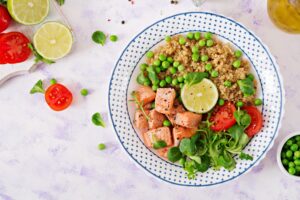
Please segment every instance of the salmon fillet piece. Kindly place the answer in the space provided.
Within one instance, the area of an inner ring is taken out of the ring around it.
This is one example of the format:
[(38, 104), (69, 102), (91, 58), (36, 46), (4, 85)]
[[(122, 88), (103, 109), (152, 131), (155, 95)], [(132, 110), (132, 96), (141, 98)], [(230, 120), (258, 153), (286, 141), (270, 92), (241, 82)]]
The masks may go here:
[(146, 146), (152, 148), (155, 141), (156, 140), (162, 140), (166, 142), (167, 146), (171, 146), (173, 144), (172, 139), (172, 137), (171, 132), (169, 127), (163, 127), (155, 129), (145, 132), (144, 135), (144, 141)]
[(189, 138), (193, 136), (195, 133), (196, 135), (196, 130), (198, 129), (194, 128), (187, 128), (179, 126), (177, 126), (173, 128), (173, 134), (174, 142), (174, 146), (178, 146), (180, 142), (183, 138)]
[(150, 130), (158, 128), (163, 126), (163, 121), (167, 118), (164, 115), (158, 112), (154, 109), (150, 111), (149, 116), (150, 120), (149, 118), (149, 128)]
[(202, 116), (201, 114), (198, 114), (190, 112), (186, 111), (188, 112), (177, 113), (175, 119), (175, 124), (185, 127), (190, 128), (197, 128), (200, 122), (201, 122)]
[(167, 158), (167, 154), (168, 150), (172, 147), (166, 147), (164, 148), (158, 149), (157, 152), (158, 155), (164, 158)]
[(156, 94), (152, 89), (153, 88), (151, 88), (147, 86), (141, 86), (134, 92), (136, 92), (137, 98), (139, 102), (143, 103), (143, 105), (145, 105), (152, 102), (153, 101), (154, 101)]
[[(136, 127), (138, 129), (143, 133), (147, 132), (149, 129), (149, 127), (147, 119), (144, 114), (141, 110), (136, 110), (134, 118), (134, 124)], [(146, 115), (150, 116), (149, 115), (150, 110), (149, 112), (149, 110), (145, 110)]]
[(166, 115), (168, 119), (172, 124), (173, 125), (175, 125), (175, 122), (176, 114), (179, 113), (185, 112), (185, 108), (177, 101), (175, 101), (174, 106), (171, 111), (171, 113)]
[(172, 110), (176, 96), (176, 93), (174, 89), (172, 88), (159, 88), (157, 91), (155, 101), (155, 107), (156, 111), (157, 111), (164, 114), (170, 114)]

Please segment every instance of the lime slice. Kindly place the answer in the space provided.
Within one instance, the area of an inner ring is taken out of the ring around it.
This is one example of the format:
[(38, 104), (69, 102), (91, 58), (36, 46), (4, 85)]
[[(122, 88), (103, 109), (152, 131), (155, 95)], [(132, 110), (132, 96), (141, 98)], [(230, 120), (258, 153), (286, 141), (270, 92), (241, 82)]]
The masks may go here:
[(185, 107), (190, 111), (198, 113), (205, 113), (211, 110), (216, 104), (218, 100), (218, 92), (217, 88), (213, 82), (211, 80), (204, 78), (202, 81), (196, 84), (190, 86), (186, 84), (184, 86), (182, 89), (181, 94), (182, 101)]
[(72, 34), (68, 27), (60, 23), (56, 22), (47, 22), (40, 27), (35, 34), (33, 38), (33, 43), (35, 48), (40, 55), (45, 58), (51, 60), (56, 60), (65, 56), (70, 52), (72, 46), (73, 40)]
[(37, 24), (41, 22), (47, 17), (49, 10), (49, 0), (8, 0), (7, 3), (7, 7), (9, 12), (13, 19), (22, 24), (26, 25), (30, 25)]

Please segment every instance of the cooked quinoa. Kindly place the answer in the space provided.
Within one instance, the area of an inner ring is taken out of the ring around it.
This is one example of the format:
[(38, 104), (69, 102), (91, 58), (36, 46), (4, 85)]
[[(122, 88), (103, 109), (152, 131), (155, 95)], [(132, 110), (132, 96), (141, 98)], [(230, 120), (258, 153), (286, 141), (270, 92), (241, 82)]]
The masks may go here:
[[(241, 65), (237, 68), (233, 67), (233, 62), (237, 59), (234, 54), (234, 50), (231, 45), (218, 40), (218, 38), (214, 36), (213, 37), (214, 44), (208, 48), (207, 46), (201, 47), (198, 44), (199, 40), (189, 39), (182, 35), (177, 35), (172, 37), (169, 41), (155, 49), (153, 58), (147, 58), (147, 64), (152, 65), (154, 61), (159, 59), (159, 55), (163, 54), (168, 57), (172, 57), (174, 61), (177, 61), (186, 68), (182, 71), (178, 71), (174, 74), (171, 74), (169, 70), (163, 71), (158, 74), (160, 80), (165, 79), (166, 76), (170, 76), (173, 78), (180, 77), (190, 72), (205, 72), (205, 66), (208, 62), (212, 64), (212, 70), (218, 71), (218, 76), (214, 78), (210, 76), (210, 79), (214, 82), (218, 89), (220, 98), (230, 101), (235, 102), (241, 101), (247, 104), (253, 103), (255, 99), (256, 94), (246, 97), (245, 98), (237, 83), (238, 80), (245, 79), (250, 72), (251, 65), (250, 65), (249, 61), (244, 58), (241, 58)], [(204, 62), (200, 60), (196, 62), (192, 60), (192, 47), (198, 46), (200, 55), (207, 55), (209, 59)], [(183, 45), (178, 42), (181, 37), (185, 38), (186, 43)], [(224, 86), (225, 81), (231, 81), (231, 86), (229, 87)], [(256, 82), (254, 79), (254, 87), (256, 90)], [(173, 87), (178, 90), (180, 89), (178, 86)]]

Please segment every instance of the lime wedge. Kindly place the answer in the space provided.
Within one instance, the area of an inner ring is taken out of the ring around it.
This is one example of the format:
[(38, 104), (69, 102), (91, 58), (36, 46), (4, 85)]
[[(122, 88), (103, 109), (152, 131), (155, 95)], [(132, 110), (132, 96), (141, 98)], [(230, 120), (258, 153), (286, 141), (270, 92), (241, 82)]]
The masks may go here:
[(211, 80), (204, 78), (202, 81), (196, 84), (192, 85), (185, 84), (183, 88), (182, 87), (181, 95), (182, 101), (187, 110), (198, 113), (205, 113), (211, 110), (216, 104), (218, 100), (218, 92), (217, 88), (213, 82)]
[(72, 47), (73, 39), (72, 34), (69, 28), (66, 26), (60, 23), (56, 22), (47, 22), (40, 27), (35, 34), (33, 38), (33, 43), (35, 48), (40, 55), (47, 59), (52, 60), (56, 60), (65, 56), (69, 53)]
[(8, 0), (7, 3), (7, 7), (10, 14), (14, 20), (22, 24), (26, 25), (30, 25), (37, 24), (43, 21), (47, 16), (49, 12), (49, 0)]

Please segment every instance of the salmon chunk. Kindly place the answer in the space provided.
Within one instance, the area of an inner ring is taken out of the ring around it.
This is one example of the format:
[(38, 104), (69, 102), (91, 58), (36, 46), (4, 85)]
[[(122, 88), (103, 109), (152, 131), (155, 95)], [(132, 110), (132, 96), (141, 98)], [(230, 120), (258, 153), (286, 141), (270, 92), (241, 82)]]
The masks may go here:
[(173, 128), (173, 132), (174, 144), (176, 146), (178, 146), (180, 142), (183, 138), (189, 138), (193, 136), (196, 132), (197, 129), (195, 128), (187, 128), (179, 126), (177, 126)]
[(185, 112), (185, 111), (184, 107), (180, 104), (178, 103), (180, 102), (175, 102), (174, 105), (173, 109), (171, 110), (171, 114), (168, 114), (166, 115), (168, 119), (172, 124), (173, 126), (175, 123), (176, 114), (179, 113)]
[[(134, 119), (134, 123), (137, 129), (138, 129), (142, 132), (140, 133), (144, 133), (149, 130), (149, 127), (147, 119), (143, 112), (140, 110), (136, 110)], [(145, 110), (145, 112), (148, 116), (149, 114), (149, 110)]]
[(137, 96), (138, 101), (143, 103), (143, 105), (145, 105), (151, 102), (155, 99), (156, 93), (152, 90), (153, 89), (147, 86), (141, 86), (135, 91)]
[(169, 127), (162, 127), (160, 128), (154, 129), (149, 131), (145, 133), (144, 134), (144, 141), (146, 146), (152, 148), (155, 141), (156, 140), (162, 140), (166, 142), (167, 146), (171, 146), (173, 144), (172, 141), (172, 137), (171, 132)]
[(149, 118), (149, 128), (150, 130), (158, 128), (163, 126), (163, 121), (167, 118), (162, 114), (160, 113), (153, 109), (153, 110), (150, 111), (149, 116), (150, 120)]
[(166, 147), (164, 148), (158, 149), (157, 152), (158, 155), (164, 158), (167, 158), (167, 154), (168, 150), (172, 147)]
[(175, 124), (185, 127), (190, 128), (197, 128), (200, 122), (201, 122), (202, 116), (201, 114), (197, 114), (190, 112), (183, 112), (181, 113), (177, 113), (175, 119)]
[(174, 89), (170, 88), (160, 88), (157, 90), (157, 94), (155, 100), (155, 107), (156, 111), (157, 111), (164, 114), (170, 114), (173, 108), (174, 101), (176, 96), (176, 93)]

